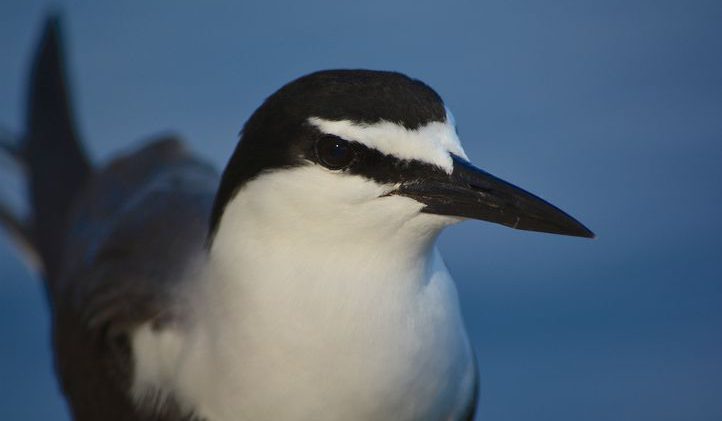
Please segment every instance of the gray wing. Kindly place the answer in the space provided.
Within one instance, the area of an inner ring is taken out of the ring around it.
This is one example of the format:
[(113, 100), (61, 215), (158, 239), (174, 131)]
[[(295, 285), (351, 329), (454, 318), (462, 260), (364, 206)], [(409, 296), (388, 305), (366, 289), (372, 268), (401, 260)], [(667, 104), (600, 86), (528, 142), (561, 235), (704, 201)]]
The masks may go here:
[(127, 334), (137, 325), (148, 322), (158, 325), (179, 320), (179, 304), (170, 293), (177, 288), (187, 264), (203, 250), (213, 197), (218, 183), (217, 173), (184, 149), (179, 141), (170, 138), (157, 141), (136, 152), (117, 159), (102, 168), (95, 167), (87, 157), (75, 126), (65, 75), (59, 20), (51, 16), (47, 21), (32, 63), (29, 82), (26, 133), (15, 142), (0, 138), (0, 151), (22, 167), (28, 183), (29, 215), (16, 215), (0, 201), (0, 224), (10, 230), (19, 248), (28, 250), (45, 280), (51, 309), (56, 369), (75, 420), (181, 420), (191, 418), (172, 405), (164, 405), (164, 411), (152, 413), (139, 412), (131, 401), (129, 391), (132, 361)]
[[(129, 400), (132, 365), (128, 334), (136, 326), (148, 322), (158, 325), (177, 321), (181, 313), (177, 310), (183, 305), (174, 298), (173, 291), (177, 288), (187, 264), (203, 252), (212, 202), (218, 179), (217, 173), (207, 165), (193, 158), (178, 141), (166, 138), (132, 154), (114, 161), (91, 178), (73, 206), (60, 277), (49, 286), (53, 305), (56, 366), (76, 419), (142, 419)], [(151, 419), (185, 419), (172, 404)], [(118, 418), (108, 418), (118, 412)]]

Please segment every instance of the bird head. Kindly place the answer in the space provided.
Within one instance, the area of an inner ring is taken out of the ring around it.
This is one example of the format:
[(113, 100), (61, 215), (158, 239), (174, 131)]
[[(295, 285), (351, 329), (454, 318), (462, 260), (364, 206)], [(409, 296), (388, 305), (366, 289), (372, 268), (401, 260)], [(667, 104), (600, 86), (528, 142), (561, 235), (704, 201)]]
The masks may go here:
[(235, 226), (234, 219), (253, 215), (269, 227), (298, 230), (316, 238), (342, 235), (354, 242), (366, 237), (379, 241), (401, 233), (430, 237), (449, 224), (465, 219), (478, 219), (518, 229), (592, 238), (593, 233), (572, 217), (538, 197), (475, 167), (469, 161), (458, 138), (453, 117), (438, 94), (424, 83), (395, 72), (359, 70), (333, 70), (314, 73), (290, 82), (272, 95), (258, 108), (245, 125), (239, 142), (223, 174), (211, 218), (210, 239), (224, 226)]

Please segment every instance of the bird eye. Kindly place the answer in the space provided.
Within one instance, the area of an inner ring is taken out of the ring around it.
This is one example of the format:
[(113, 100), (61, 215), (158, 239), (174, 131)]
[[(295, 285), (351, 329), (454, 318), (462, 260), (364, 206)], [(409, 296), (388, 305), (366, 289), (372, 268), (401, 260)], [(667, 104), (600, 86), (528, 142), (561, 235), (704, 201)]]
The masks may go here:
[(350, 164), (354, 157), (354, 151), (349, 142), (337, 136), (331, 135), (325, 135), (316, 141), (316, 153), (319, 160), (322, 165), (330, 169), (335, 170), (341, 169)]

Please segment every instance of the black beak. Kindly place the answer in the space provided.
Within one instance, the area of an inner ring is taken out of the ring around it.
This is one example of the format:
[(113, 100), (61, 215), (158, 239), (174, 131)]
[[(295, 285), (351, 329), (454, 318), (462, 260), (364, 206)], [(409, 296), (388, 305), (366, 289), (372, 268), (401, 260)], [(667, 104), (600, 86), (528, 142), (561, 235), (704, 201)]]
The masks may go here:
[(452, 155), (454, 165), (452, 174), (435, 174), (427, 179), (402, 184), (396, 193), (416, 200), (426, 205), (421, 212), (478, 219), (492, 222), (518, 229), (590, 238), (594, 238), (594, 233), (572, 217), (540, 198), (528, 192), (475, 167), (466, 160)]

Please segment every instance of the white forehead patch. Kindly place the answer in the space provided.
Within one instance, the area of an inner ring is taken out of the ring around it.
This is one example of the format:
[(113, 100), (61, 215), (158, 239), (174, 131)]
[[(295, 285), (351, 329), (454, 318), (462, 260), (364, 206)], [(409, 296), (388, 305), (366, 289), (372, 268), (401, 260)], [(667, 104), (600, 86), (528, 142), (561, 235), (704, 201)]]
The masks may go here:
[(350, 141), (355, 141), (377, 150), (384, 154), (391, 155), (403, 160), (417, 160), (435, 165), (443, 169), (450, 174), (454, 168), (450, 153), (468, 159), (461, 145), (453, 124), (453, 117), (447, 112), (446, 122), (432, 122), (417, 129), (411, 130), (395, 123), (383, 120), (377, 123), (369, 124), (358, 123), (347, 120), (340, 120), (336, 121), (313, 117), (309, 118), (308, 122), (318, 128), (321, 132), (337, 136)]

